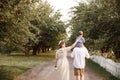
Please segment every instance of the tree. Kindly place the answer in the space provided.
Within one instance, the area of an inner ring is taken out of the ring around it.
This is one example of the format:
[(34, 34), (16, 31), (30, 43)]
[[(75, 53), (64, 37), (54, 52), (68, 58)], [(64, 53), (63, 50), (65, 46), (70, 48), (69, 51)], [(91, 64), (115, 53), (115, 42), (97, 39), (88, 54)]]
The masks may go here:
[(27, 43), (28, 42), (28, 38), (32, 38), (31, 39), (35, 36), (29, 31), (29, 27), (32, 26), (29, 22), (25, 15), (28, 14), (29, 16), (28, 11), (29, 13), (29, 8), (26, 3), (27, 3), (28, 0), (27, 1), (17, 0), (0, 0), (0, 8), (1, 12), (0, 17), (0, 26), (1, 24), (0, 31), (0, 51), (4, 52), (5, 53), (11, 53), (11, 51), (18, 50), (23, 50), (23, 45)]
[(61, 17), (59, 12), (56, 12), (52, 15), (54, 16), (47, 17), (47, 18), (44, 22), (47, 24), (40, 27), (40, 29), (41, 31), (39, 35), (39, 42), (38, 47), (42, 49), (42, 52), (45, 52), (47, 48), (49, 51), (49, 48), (55, 49), (57, 45), (58, 41), (66, 37), (65, 24), (60, 20), (60, 16)]
[(81, 3), (79, 3), (79, 5), (74, 7), (72, 12), (74, 16), (72, 18), (70, 22), (70, 23), (73, 27), (72, 32), (73, 33), (70, 39), (72, 42), (76, 36), (76, 34), (75, 33), (79, 31), (77, 30), (83, 30), (85, 32), (85, 36), (87, 41), (86, 40), (87, 44), (86, 45), (93, 49), (97, 49), (99, 50), (104, 47), (107, 46), (106, 48), (108, 47), (113, 50), (115, 54), (117, 59), (120, 58), (120, 53), (119, 53), (120, 51), (119, 46), (118, 46), (120, 42), (120, 37), (119, 39), (120, 33), (119, 35), (120, 31), (119, 29), (120, 25), (120, 4), (119, 0), (113, 0), (115, 1), (109, 0), (110, 1), (106, 0), (91, 0), (89, 4)]

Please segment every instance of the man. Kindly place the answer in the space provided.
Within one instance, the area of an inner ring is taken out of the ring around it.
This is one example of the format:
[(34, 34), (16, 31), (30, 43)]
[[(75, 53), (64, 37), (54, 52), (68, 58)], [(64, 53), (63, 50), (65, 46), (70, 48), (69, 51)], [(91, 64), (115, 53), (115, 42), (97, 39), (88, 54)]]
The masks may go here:
[(89, 58), (90, 56), (86, 47), (82, 46), (83, 47), (76, 47), (74, 48), (72, 54), (71, 52), (71, 57), (74, 58), (73, 64), (74, 68), (74, 75), (76, 76), (76, 80), (84, 80), (84, 74), (85, 62), (85, 58)]

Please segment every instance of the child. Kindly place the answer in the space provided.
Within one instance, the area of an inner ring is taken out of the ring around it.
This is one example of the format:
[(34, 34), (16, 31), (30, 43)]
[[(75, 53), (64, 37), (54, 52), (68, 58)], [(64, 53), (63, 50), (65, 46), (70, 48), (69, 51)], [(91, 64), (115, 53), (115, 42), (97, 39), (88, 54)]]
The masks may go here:
[(79, 36), (75, 39), (78, 40), (79, 40), (76, 45), (76, 47), (83, 47), (85, 42), (85, 40), (83, 36), (83, 31), (79, 31)]

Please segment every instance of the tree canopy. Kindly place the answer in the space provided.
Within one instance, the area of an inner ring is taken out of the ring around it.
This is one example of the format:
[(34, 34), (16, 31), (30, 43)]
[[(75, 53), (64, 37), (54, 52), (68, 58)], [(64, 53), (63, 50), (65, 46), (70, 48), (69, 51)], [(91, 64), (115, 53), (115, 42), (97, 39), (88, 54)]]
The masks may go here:
[(72, 11), (73, 16), (69, 23), (71, 26), (72, 24), (72, 34), (69, 41), (72, 42), (74, 41), (76, 36), (77, 36), (77, 32), (80, 30), (84, 31), (85, 36), (86, 40), (86, 47), (87, 45), (89, 49), (93, 49), (93, 50), (97, 49), (99, 50), (104, 47), (104, 48), (108, 47), (113, 50), (116, 56), (116, 58), (120, 58), (120, 27), (120, 1), (118, 0), (92, 0), (88, 3), (90, 4), (81, 3), (80, 2), (78, 6), (73, 7), (71, 13)]
[(64, 36), (65, 38), (66, 33), (65, 29), (65, 25), (60, 19), (61, 15), (59, 11), (54, 11), (54, 10), (50, 4), (46, 1), (44, 2), (41, 0), (0, 0), (0, 52), (5, 53), (10, 53), (13, 51), (18, 50), (23, 51), (26, 44), (30, 44), (32, 48), (37, 45), (41, 46), (42, 49), (43, 45), (45, 47), (49, 47), (49, 48), (53, 46), (55, 47), (57, 45), (56, 43)]

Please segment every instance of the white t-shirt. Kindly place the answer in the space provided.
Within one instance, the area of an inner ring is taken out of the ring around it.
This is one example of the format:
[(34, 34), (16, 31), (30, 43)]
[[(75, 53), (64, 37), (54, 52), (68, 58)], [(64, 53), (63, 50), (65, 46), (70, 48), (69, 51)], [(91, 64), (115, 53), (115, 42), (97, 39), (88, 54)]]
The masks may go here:
[(73, 65), (75, 68), (85, 68), (85, 58), (89, 58), (90, 56), (88, 52), (87, 48), (83, 47), (75, 47), (73, 50), (72, 54), (71, 52), (71, 57), (74, 58)]

